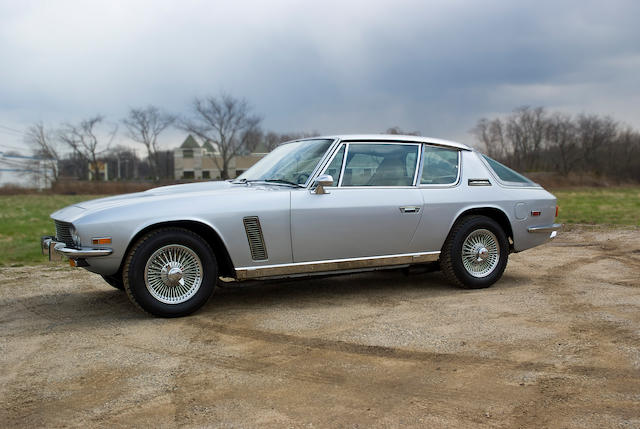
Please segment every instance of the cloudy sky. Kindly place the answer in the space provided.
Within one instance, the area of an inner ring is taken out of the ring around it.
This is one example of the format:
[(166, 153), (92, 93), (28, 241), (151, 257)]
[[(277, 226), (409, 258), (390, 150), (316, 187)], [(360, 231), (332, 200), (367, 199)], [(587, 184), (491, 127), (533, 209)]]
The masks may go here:
[[(247, 99), (263, 118), (263, 128), (278, 131), (317, 131), (327, 134), (339, 133), (380, 132), (392, 126), (429, 135), (472, 143), (469, 132), (479, 117), (506, 114), (519, 105), (545, 106), (552, 110), (605, 114), (640, 129), (640, 1), (514, 1), (510, 0), (458, 1), (276, 1), (163, 1), (28, 1), (0, 0), (0, 151), (23, 147), (21, 132), (28, 124), (40, 120), (51, 126), (101, 113), (115, 123), (124, 116), (129, 107), (154, 104), (174, 113), (185, 113), (193, 97), (225, 92)], [(162, 139), (167, 148), (175, 145), (182, 135), (174, 131)]]

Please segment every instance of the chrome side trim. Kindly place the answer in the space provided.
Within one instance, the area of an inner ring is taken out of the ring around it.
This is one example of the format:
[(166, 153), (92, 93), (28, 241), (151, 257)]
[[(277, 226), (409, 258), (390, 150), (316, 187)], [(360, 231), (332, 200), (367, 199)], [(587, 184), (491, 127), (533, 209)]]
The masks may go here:
[(555, 224), (540, 226), (536, 226), (528, 227), (527, 231), (530, 233), (545, 233), (557, 231), (562, 228), (563, 224), (557, 224), (553, 223)]
[(236, 268), (236, 275), (239, 280), (299, 274), (308, 274), (376, 267), (413, 264), (436, 261), (439, 259), (440, 251), (433, 251), (431, 252), (424, 252), (390, 255), (317, 261), (293, 263), (289, 264), (268, 265)]

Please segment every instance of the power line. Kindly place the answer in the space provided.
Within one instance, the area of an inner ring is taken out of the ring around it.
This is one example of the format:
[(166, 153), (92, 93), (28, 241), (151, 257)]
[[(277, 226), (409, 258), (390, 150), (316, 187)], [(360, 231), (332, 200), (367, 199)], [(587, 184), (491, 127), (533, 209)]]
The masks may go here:
[(3, 126), (5, 125), (0, 125), (0, 129), (1, 128), (11, 131), (21, 134), (25, 133), (24, 132), (20, 130), (11, 127)]
[(15, 132), (11, 131), (7, 131), (3, 129), (0, 129), (0, 133), (13, 137), (20, 137), (24, 135), (21, 133), (19, 134)]
[(23, 151), (28, 148), (24, 147), (19, 147), (4, 143), (0, 143), (0, 150), (5, 149), (10, 150)]

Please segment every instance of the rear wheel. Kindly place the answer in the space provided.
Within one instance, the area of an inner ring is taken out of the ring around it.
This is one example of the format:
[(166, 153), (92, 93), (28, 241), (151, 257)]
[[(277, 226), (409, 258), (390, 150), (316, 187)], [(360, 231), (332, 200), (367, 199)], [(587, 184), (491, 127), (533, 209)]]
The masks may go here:
[(150, 232), (137, 241), (129, 253), (125, 262), (123, 277), (125, 290), (132, 302), (145, 311), (160, 317), (177, 317), (187, 315), (195, 311), (205, 304), (213, 292), (217, 276), (217, 264), (210, 246), (199, 236), (191, 231), (180, 228), (167, 228)]
[(488, 287), (500, 279), (507, 264), (509, 249), (509, 244), (505, 233), (497, 222), (486, 216), (475, 215), (462, 218), (453, 227), (442, 249), (440, 263), (444, 274), (450, 282), (462, 288), (475, 289)]

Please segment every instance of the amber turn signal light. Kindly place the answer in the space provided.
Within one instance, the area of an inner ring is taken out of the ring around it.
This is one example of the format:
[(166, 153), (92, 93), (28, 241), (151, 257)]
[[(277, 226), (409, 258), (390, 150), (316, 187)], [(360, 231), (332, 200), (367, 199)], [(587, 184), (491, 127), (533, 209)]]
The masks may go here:
[(92, 238), (92, 244), (95, 245), (102, 245), (111, 244), (112, 242), (112, 238), (110, 237), (102, 237), (100, 238)]

